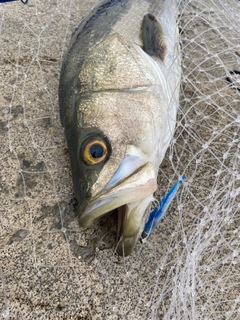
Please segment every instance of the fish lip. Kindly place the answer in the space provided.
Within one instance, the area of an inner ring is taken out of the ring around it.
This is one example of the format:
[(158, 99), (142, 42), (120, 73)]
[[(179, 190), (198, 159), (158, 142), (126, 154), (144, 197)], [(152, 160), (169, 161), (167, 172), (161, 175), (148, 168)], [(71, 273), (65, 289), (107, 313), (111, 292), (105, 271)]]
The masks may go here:
[(135, 241), (132, 241), (132, 248), (136, 242), (136, 237), (140, 236), (143, 222), (142, 220), (146, 213), (146, 208), (153, 199), (153, 194), (157, 187), (156, 174), (152, 163), (147, 162), (122, 181), (113, 187), (104, 191), (104, 193), (94, 197), (85, 207), (79, 216), (79, 222), (81, 227), (87, 227), (92, 224), (94, 220), (102, 217), (113, 210), (118, 210), (119, 220), (121, 221), (118, 226), (117, 235), (118, 239), (125, 238), (129, 238), (133, 237)]
[(81, 226), (86, 227), (90, 225), (94, 220), (103, 216), (107, 213), (112, 211), (118, 208), (123, 205), (142, 200), (149, 196), (153, 194), (157, 187), (155, 172), (151, 163), (147, 163), (136, 171), (132, 173), (129, 177), (125, 179), (112, 188), (101, 194), (94, 197), (85, 207), (80, 214), (79, 222)]

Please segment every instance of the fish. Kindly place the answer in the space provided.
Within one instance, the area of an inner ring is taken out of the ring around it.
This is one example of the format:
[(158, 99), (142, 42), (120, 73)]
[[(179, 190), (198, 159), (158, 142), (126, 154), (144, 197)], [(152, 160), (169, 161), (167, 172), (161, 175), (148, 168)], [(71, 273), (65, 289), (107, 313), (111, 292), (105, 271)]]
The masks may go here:
[(78, 202), (78, 219), (80, 227), (88, 227), (96, 220), (110, 213), (117, 215), (116, 238), (116, 251), (119, 255), (128, 256), (140, 238), (151, 210), (151, 205), (154, 200), (154, 193), (157, 189), (157, 179), (159, 167), (164, 157), (174, 133), (179, 102), (179, 94), (181, 78), (181, 54), (177, 18), (177, 4), (175, 0), (103, 0), (86, 15), (75, 29), (61, 67), (59, 86), (59, 104), (61, 124), (64, 128), (70, 160), (74, 192)]

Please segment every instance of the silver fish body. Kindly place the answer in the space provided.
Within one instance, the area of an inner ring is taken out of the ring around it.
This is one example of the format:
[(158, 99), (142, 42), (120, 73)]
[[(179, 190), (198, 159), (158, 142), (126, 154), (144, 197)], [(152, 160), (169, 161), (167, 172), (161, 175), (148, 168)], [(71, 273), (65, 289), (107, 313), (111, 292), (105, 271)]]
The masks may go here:
[(111, 1), (101, 1), (81, 22), (74, 32), (69, 49), (62, 66), (59, 88), (59, 98), (61, 122), (64, 127), (70, 156), (74, 189), (79, 205), (79, 224), (84, 227), (88, 226), (96, 219), (115, 209), (118, 213), (118, 254), (129, 255), (140, 236), (145, 224), (157, 185), (157, 172), (174, 133), (179, 97), (179, 88), (181, 73), (178, 29), (176, 23), (176, 5), (174, 0), (113, 0)]

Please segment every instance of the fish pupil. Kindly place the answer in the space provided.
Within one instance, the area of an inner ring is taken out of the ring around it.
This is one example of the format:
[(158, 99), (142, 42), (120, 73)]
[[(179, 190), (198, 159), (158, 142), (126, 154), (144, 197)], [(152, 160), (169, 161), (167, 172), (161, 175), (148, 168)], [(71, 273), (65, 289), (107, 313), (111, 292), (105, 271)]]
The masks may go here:
[(103, 156), (104, 152), (104, 151), (103, 147), (99, 144), (95, 144), (93, 145), (92, 145), (90, 149), (90, 153), (93, 158), (99, 158)]

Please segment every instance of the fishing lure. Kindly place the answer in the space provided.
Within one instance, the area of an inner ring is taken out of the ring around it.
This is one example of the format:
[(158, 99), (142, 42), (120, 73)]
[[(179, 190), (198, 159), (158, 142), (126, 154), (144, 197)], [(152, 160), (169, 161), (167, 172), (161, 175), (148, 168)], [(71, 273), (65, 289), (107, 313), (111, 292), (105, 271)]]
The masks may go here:
[(150, 214), (147, 222), (145, 225), (144, 231), (142, 232), (141, 239), (142, 243), (146, 238), (148, 238), (152, 232), (157, 226), (162, 218), (166, 212), (173, 199), (177, 192), (183, 181), (186, 177), (182, 176), (180, 180), (175, 183), (169, 191), (159, 203), (160, 204), (156, 207), (154, 209)]
[[(16, 1), (18, 0), (0, 0), (0, 3), (4, 3), (9, 2)], [(22, 0), (20, 1), (24, 4), (27, 4), (28, 2), (28, 0), (24, 0), (26, 1)]]

